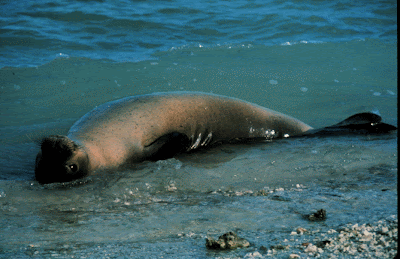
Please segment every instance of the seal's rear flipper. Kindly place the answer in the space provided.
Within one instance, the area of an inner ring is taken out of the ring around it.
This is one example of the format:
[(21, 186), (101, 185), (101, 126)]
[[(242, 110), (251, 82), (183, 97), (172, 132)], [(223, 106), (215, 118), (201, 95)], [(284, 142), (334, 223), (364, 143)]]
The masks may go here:
[(368, 113), (359, 113), (352, 116), (339, 123), (332, 126), (326, 127), (321, 129), (317, 129), (311, 130), (305, 133), (306, 136), (315, 136), (334, 135), (357, 134), (383, 134), (388, 133), (397, 129), (397, 127), (381, 122), (382, 119), (379, 115), (367, 112)]

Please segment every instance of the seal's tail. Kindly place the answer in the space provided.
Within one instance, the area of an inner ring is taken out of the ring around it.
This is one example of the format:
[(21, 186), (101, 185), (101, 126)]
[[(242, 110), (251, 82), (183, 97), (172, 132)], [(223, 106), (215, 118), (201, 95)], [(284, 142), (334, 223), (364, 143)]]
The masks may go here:
[(395, 126), (381, 122), (383, 120), (379, 115), (367, 112), (365, 113), (359, 113), (352, 116), (348, 118), (337, 124), (320, 129), (314, 129), (306, 132), (305, 136), (315, 136), (336, 135), (359, 134), (384, 134), (389, 133), (397, 129)]

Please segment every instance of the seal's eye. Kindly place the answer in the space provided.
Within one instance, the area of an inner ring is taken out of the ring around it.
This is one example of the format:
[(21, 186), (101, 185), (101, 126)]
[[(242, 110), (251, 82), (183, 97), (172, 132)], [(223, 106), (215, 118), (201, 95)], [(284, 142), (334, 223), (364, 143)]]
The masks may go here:
[(75, 164), (72, 164), (68, 165), (69, 169), (74, 173), (76, 173), (78, 170), (78, 166)]

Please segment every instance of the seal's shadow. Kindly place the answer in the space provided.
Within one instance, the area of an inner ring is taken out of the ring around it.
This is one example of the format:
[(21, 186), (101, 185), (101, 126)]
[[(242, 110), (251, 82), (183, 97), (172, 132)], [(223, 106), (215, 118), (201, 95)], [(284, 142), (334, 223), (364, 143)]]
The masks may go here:
[(258, 143), (241, 143), (221, 144), (187, 153), (179, 153), (173, 157), (180, 161), (184, 164), (190, 164), (191, 166), (205, 168), (214, 168), (219, 166), (224, 163), (231, 161), (236, 158), (244, 154), (250, 150), (256, 148), (265, 148), (269, 143), (256, 142)]

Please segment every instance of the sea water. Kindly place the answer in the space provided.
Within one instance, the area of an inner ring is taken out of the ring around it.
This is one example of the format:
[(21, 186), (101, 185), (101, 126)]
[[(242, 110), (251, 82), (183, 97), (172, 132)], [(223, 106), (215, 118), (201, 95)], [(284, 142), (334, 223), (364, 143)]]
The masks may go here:
[[(397, 125), (397, 3), (393, 1), (209, 1), (205, 2), (187, 1), (9, 1), (0, 3), (0, 143), (0, 237), (0, 258), (242, 258), (258, 250), (265, 258), (267, 253), (260, 248), (283, 243), (287, 238), (292, 248), (277, 253), (275, 257), (286, 258), (291, 252), (306, 256), (300, 247), (304, 236), (290, 242), (290, 233), (299, 227), (321, 232), (338, 228), (346, 223), (361, 224), (375, 222), (397, 213), (397, 133), (384, 136), (353, 136), (287, 140), (243, 145), (226, 145), (162, 161), (141, 163), (118, 171), (102, 172), (72, 184), (55, 184), (42, 186), (34, 181), (34, 162), (41, 138), (53, 134), (66, 134), (73, 123), (90, 110), (105, 102), (132, 95), (172, 91), (201, 91), (237, 97), (295, 117), (317, 128), (334, 124), (357, 112), (373, 112), (382, 116), (385, 122)], [(234, 231), (251, 242), (250, 248), (221, 252), (206, 249), (204, 238), (217, 237), (228, 231)], [(326, 209), (328, 217), (324, 222), (308, 222), (302, 215), (314, 212), (319, 209)]]

